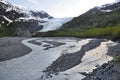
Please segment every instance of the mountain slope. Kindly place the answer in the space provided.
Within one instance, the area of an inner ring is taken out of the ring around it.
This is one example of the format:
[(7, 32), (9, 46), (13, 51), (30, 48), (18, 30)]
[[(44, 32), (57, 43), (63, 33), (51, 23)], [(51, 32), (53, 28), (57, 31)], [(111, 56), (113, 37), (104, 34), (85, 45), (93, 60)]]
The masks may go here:
[(96, 7), (92, 9), (91, 9), (85, 13), (81, 15), (80, 16), (75, 18), (71, 21), (63, 25), (63, 29), (65, 27), (73, 27), (71, 28), (78, 27), (84, 27), (88, 26), (101, 27), (109, 26), (114, 25), (120, 23), (120, 2), (117, 2), (115, 3), (103, 5), (102, 7)]
[(26, 8), (17, 6), (5, 1), (6, 0), (0, 0), (0, 28), (1, 26), (0, 31), (0, 36), (30, 36), (37, 33), (38, 32), (44, 32), (56, 30), (60, 28), (63, 24), (73, 19), (71, 18), (54, 18), (47, 13), (43, 11), (39, 11), (24, 9)]
[(87, 38), (85, 37), (89, 38), (87, 37), (91, 38), (89, 37), (96, 38), (106, 38), (114, 40), (119, 40), (120, 38), (120, 10), (120, 2), (117, 2), (115, 3), (103, 5), (102, 7), (96, 7), (79, 16), (79, 17), (74, 18), (69, 22), (64, 24), (59, 30), (47, 32), (48, 33), (43, 32), (45, 33), (41, 32), (34, 35), (35, 36), (52, 36), (57, 37), (55, 36), (59, 37), (57, 36), (66, 37), (82, 37)]
[(12, 34), (17, 35), (24, 36), (28, 36), (35, 32), (40, 30), (41, 28), (42, 30), (43, 24), (44, 22), (45, 24), (48, 20), (54, 18), (45, 12), (43, 11), (35, 11), (29, 10), (22, 8), (19, 7), (11, 4), (12, 3), (7, 2), (4, 0), (0, 0), (0, 27), (1, 25), (0, 32), (0, 36), (7, 36), (7, 35), (9, 36), (11, 32), (11, 35), (14, 35)]

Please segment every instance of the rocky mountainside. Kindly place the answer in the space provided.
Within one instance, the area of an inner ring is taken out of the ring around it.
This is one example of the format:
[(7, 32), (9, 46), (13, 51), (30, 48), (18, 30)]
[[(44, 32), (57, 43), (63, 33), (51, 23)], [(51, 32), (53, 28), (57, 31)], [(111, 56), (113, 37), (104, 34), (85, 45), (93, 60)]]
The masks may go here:
[(46, 32), (40, 32), (32, 36), (46, 36), (46, 37), (48, 36), (59, 37), (57, 36), (62, 37), (72, 37), (89, 38), (105, 38), (115, 40), (120, 40), (119, 34), (120, 36), (120, 1), (118, 0), (119, 1), (110, 4), (106, 4), (101, 6), (102, 7), (95, 7), (89, 10), (85, 13), (81, 15), (78, 17), (73, 18), (72, 20), (62, 25), (62, 26), (59, 30)]
[(0, 0), (0, 28), (1, 26), (0, 31), (0, 36), (5, 36), (9, 35), (12, 36), (17, 35), (24, 36), (28, 36), (32, 34), (37, 31), (39, 31), (48, 20), (54, 18), (47, 13), (43, 11), (36, 11), (28, 10), (24, 8), (20, 8), (19, 6), (12, 5), (11, 3), (7, 2), (4, 0)]
[(59, 29), (62, 25), (71, 20), (73, 19), (71, 17), (65, 18), (54, 18), (47, 13), (43, 11), (32, 10), (26, 9), (23, 7), (16, 5), (10, 4), (12, 3), (7, 2), (4, 0), (0, 0), (0, 28), (1, 26), (0, 31), (0, 36), (30, 36), (37, 33), (38, 32), (44, 32), (51, 31)]
[(81, 15), (80, 16), (75, 18), (71, 21), (63, 25), (63, 28), (67, 27), (71, 28), (70, 27), (74, 28), (79, 27), (77, 28), (82, 27), (91, 27), (89, 26), (95, 27), (99, 27), (112, 26), (116, 24), (120, 23), (120, 1), (110, 4), (106, 4), (100, 7), (95, 7), (92, 9), (91, 9), (85, 13)]
[(81, 15), (78, 17), (73, 18), (72, 20), (64, 24), (63, 25), (59, 30), (47, 32), (48, 33), (41, 33), (41, 32), (34, 35), (35, 36), (52, 36), (56, 37), (57, 36), (66, 37), (70, 36), (68, 37), (78, 37), (87, 38), (85, 37), (90, 38), (105, 38), (115, 40), (120, 40), (119, 34), (120, 36), (120, 1), (115, 2), (110, 4), (106, 4), (100, 7), (95, 7), (89, 10), (85, 13)]

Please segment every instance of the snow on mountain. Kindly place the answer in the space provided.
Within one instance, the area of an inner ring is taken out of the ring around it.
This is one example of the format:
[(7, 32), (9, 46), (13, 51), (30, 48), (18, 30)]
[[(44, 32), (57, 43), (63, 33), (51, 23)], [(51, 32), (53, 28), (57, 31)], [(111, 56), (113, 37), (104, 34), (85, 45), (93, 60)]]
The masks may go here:
[[(0, 15), (5, 15), (5, 13), (10, 13), (13, 15), (14, 14), (22, 14), (19, 16), (14, 18), (18, 20), (20, 19), (20, 20), (25, 18), (26, 20), (32, 19), (37, 20), (44, 20), (44, 18), (48, 18), (49, 19), (54, 18), (48, 14), (47, 13), (43, 11), (31, 10), (25, 8), (14, 4), (12, 4), (4, 0), (1, 0), (0, 3), (1, 7), (0, 5), (1, 10), (3, 13), (4, 14), (1, 13)], [(8, 14), (6, 14), (6, 15), (7, 15)], [(22, 17), (22, 18), (21, 19), (21, 17)], [(26, 19), (26, 18), (27, 18), (28, 19)]]
[(13, 22), (13, 21), (9, 19), (5, 16), (2, 17), (10, 23), (6, 24), (8, 25)]
[(86, 12), (90, 12), (94, 14), (95, 13), (107, 13), (112, 12), (116, 10), (120, 9), (120, 1), (116, 1), (116, 2), (108, 4), (103, 5), (98, 7), (99, 6), (97, 6), (92, 9), (91, 9), (88, 11)]
[[(5, 20), (9, 23), (4, 23), (8, 26), (10, 25), (8, 24), (15, 23), (22, 23), (20, 22), (25, 23), (26, 23), (28, 24), (21, 24), (23, 25), (19, 27), (25, 26), (23, 27), (27, 28), (26, 27), (31, 31), (29, 32), (45, 32), (59, 29), (63, 24), (73, 19), (71, 18), (54, 18), (47, 13), (43, 11), (41, 11), (26, 9), (25, 7), (16, 5), (14, 4), (12, 4), (4, 0), (0, 0), (0, 16), (4, 18), (3, 20), (2, 18), (0, 23), (3, 23), (1, 22)], [(29, 22), (29, 25), (28, 23), (26, 22)], [(35, 29), (32, 28), (36, 27), (35, 28)], [(33, 31), (34, 30), (36, 31)]]
[(117, 1), (117, 2), (109, 4), (102, 5), (102, 7), (99, 7), (99, 11), (100, 10), (103, 12), (111, 12), (120, 8), (120, 1)]
[(15, 26), (15, 30), (14, 28), (15, 31), (12, 32), (14, 32), (18, 35), (21, 36), (25, 36), (23, 35), (27, 33), (25, 32), (29, 32), (29, 34), (31, 34), (32, 36), (32, 34), (37, 32), (42, 29), (42, 27), (49, 21), (47, 20), (54, 18), (47, 13), (43, 11), (41, 11), (26, 9), (25, 7), (16, 5), (14, 4), (12, 4), (4, 0), (0, 0), (0, 25), (2, 25), (2, 27), (9, 26)]
[(74, 18), (70, 17), (66, 17), (68, 18), (59, 18), (49, 19), (47, 23), (44, 25), (43, 29), (38, 32), (44, 32), (56, 30), (60, 28), (63, 24), (68, 22), (72, 20)]
[(0, 0), (0, 2), (4, 3), (5, 4), (9, 4), (4, 0)]
[(113, 10), (100, 10), (103, 12), (111, 12)]

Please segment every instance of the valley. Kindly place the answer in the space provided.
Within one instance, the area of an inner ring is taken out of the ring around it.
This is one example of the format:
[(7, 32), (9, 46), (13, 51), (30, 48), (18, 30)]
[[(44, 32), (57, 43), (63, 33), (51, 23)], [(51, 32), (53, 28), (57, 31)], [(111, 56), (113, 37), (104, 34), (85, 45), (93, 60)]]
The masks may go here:
[[(59, 38), (53, 37), (43, 37), (45, 38), (39, 37), (35, 38), (30, 38), (22, 40), (21, 40), (21, 44), (25, 45), (26, 46), (32, 50), (31, 52), (23, 53), (26, 54), (18, 57), (14, 57), (10, 59), (9, 58), (0, 62), (0, 79), (3, 80), (26, 80), (26, 79), (33, 80), (67, 80), (65, 79), (72, 80), (81, 80), (86, 76), (82, 74), (84, 73), (88, 74), (86, 73), (92, 72), (92, 71), (105, 63), (109, 63), (108, 62), (113, 60), (113, 57), (109, 56), (108, 54), (109, 48), (109, 47), (117, 45), (117, 43), (109, 40), (95, 39), (85, 39), (65, 37), (57, 37)], [(4, 39), (8, 42), (9, 40), (9, 44), (4, 46), (9, 46), (7, 45), (12, 46), (10, 47), (14, 46), (11, 41), (17, 39), (22, 39), (18, 37), (14, 38), (9, 38), (11, 37), (7, 38), (1, 38), (1, 40)], [(17, 46), (16, 48), (12, 49), (12, 47), (11, 50), (13, 50), (13, 53), (5, 52), (6, 54), (17, 55), (21, 54), (22, 53), (14, 54), (14, 49), (17, 51)], [(26, 51), (26, 49), (24, 49), (21, 51)], [(18, 44), (16, 45), (21, 45), (19, 44)]]
[[(43, 0), (21, 0), (20, 2), (26, 3), (25, 6), (32, 4), (33, 8), (37, 5), (35, 9), (24, 8), (26, 7), (18, 5), (11, 3), (6, 0), (0, 0), (0, 80), (119, 80), (120, 78), (120, 1), (118, 0), (114, 2), (106, 4), (100, 6), (96, 6), (79, 15), (80, 16), (57, 18), (52, 16), (44, 10), (47, 6), (51, 7), (57, 4), (53, 2), (51, 6), (48, 4), (44, 6), (43, 10), (35, 10), (40, 6), (44, 3), (36, 3)], [(73, 3), (66, 11), (62, 12), (62, 7), (64, 6), (58, 5), (49, 10), (52, 11), (56, 10), (54, 13), (58, 15), (63, 15), (64, 12), (67, 12), (67, 16), (68, 14), (79, 13), (73, 10), (79, 7), (74, 8), (78, 3), (73, 6)], [(69, 0), (65, 6), (72, 1)], [(69, 13), (69, 8), (73, 12)], [(85, 6), (89, 8), (89, 5)], [(74, 3), (78, 1), (73, 1)], [(87, 4), (85, 4), (85, 2), (83, 6)], [(77, 0), (80, 1), (82, 0)]]

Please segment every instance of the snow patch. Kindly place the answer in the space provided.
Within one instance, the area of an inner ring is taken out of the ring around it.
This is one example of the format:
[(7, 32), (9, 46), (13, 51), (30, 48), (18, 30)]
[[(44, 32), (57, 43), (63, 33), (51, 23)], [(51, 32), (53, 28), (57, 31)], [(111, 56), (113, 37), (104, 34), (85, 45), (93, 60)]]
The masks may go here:
[(12, 10), (11, 6), (10, 8), (8, 8), (7, 7), (6, 12), (12, 11)]
[(7, 25), (7, 27), (10, 23), (14, 22), (13, 21), (5, 16), (2, 17), (9, 22)]
[(112, 12), (114, 10), (100, 10), (103, 12)]
[(7, 0), (0, 0), (0, 2), (5, 3), (3, 4), (7, 4), (9, 3), (5, 1)]

